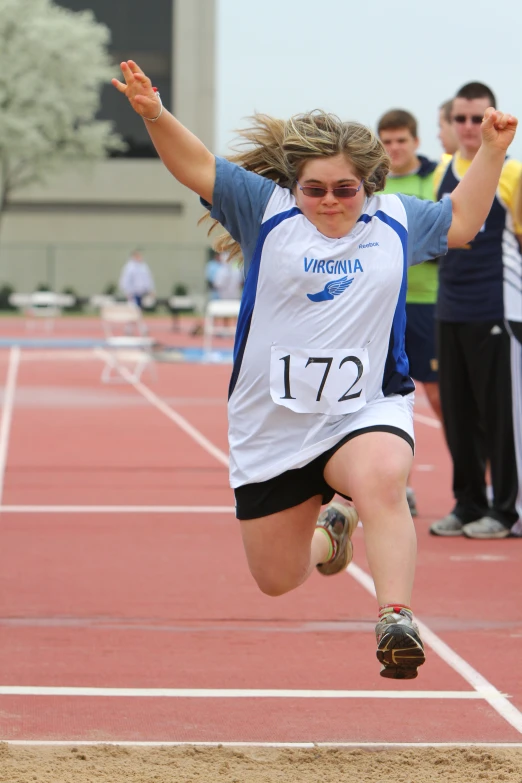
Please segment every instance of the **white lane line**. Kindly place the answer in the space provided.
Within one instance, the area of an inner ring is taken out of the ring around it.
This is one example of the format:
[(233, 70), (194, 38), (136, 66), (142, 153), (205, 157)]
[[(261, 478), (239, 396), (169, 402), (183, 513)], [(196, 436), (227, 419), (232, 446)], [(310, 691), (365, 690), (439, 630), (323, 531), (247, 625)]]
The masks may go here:
[[(165, 415), (194, 440), (208, 453), (216, 459), (222, 464), (228, 467), (229, 463), (229, 459), (227, 454), (218, 448), (182, 416), (169, 406), (159, 397), (140, 381), (135, 380), (130, 372), (124, 368), (120, 368), (119, 371), (126, 381), (131, 385), (156, 408)], [(100, 349), (95, 349), (94, 354), (106, 362), (111, 362), (112, 358), (108, 352)]]
[(441, 422), (437, 419), (433, 417), (417, 413), (414, 412), (413, 416), (415, 420), (421, 423), (434, 428), (441, 428)]
[(345, 690), (299, 690), (277, 689), (214, 689), (172, 688), (120, 688), (98, 687), (16, 686), (0, 686), (0, 696), (28, 696), (93, 697), (143, 698), (216, 699), (240, 699), (244, 698), (255, 699), (263, 698), (302, 699), (368, 699), (447, 699), (470, 700), (486, 699), (486, 694), (475, 691), (439, 691)]
[(10, 431), (13, 411), (17, 377), (20, 360), (20, 348), (17, 346), (13, 346), (10, 351), (9, 358), (6, 382), (4, 391), (2, 411), (0, 426), (0, 505), (3, 495), (4, 483)]
[(193, 513), (202, 514), (206, 513), (213, 514), (235, 514), (235, 508), (231, 506), (133, 506), (101, 505), (97, 506), (57, 505), (40, 506), (36, 505), (5, 505), (0, 507), (0, 511), (7, 513), (53, 513), (82, 514), (111, 513), (122, 514), (135, 513), (152, 514), (156, 513), (165, 514), (174, 514), (178, 513), (187, 514)]
[(14, 746), (56, 747), (71, 746), (93, 747), (112, 746), (137, 747), (201, 747), (260, 748), (274, 749), (283, 748), (307, 749), (324, 748), (359, 748), (363, 749), (414, 748), (468, 748), (489, 749), (506, 748), (517, 749), (522, 748), (522, 743), (486, 742), (380, 742), (256, 742), (234, 741), (148, 741), (56, 740), (20, 740), (0, 739), (1, 743)]
[[(416, 618), (423, 640), (444, 662), (452, 668), (478, 693), (492, 706), (495, 711), (520, 733), (522, 734), (522, 713), (512, 704), (508, 700), (507, 696), (499, 691), (494, 686), (424, 624)], [(351, 563), (347, 571), (362, 587), (375, 596), (375, 590), (373, 582), (370, 576), (355, 564)]]

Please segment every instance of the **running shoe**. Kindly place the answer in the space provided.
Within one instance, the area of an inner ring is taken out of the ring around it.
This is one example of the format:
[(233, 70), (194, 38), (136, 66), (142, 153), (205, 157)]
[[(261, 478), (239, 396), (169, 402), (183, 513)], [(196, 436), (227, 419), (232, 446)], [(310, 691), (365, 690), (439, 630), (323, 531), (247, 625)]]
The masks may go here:
[(417, 668), (425, 662), (425, 656), (423, 644), (419, 634), (419, 629), (413, 621), (411, 613), (404, 609), (396, 607), (399, 611), (386, 614), (377, 624), (375, 629), (377, 644), (377, 657), (382, 665), (380, 675), (385, 678), (402, 679), (413, 679), (417, 677)]
[(445, 517), (433, 523), (429, 530), (430, 534), (441, 536), (459, 536), (463, 534), (464, 523), (452, 512)]
[(506, 527), (499, 521), (491, 517), (485, 516), (473, 522), (464, 525), (462, 529), (463, 534), (468, 538), (481, 539), (501, 539), (510, 536), (510, 529)]
[(340, 503), (332, 502), (321, 513), (317, 521), (317, 526), (325, 528), (329, 533), (334, 544), (334, 554), (328, 562), (316, 565), (318, 570), (322, 575), (333, 575), (346, 569), (353, 557), (353, 547), (351, 541), (351, 537), (357, 526), (359, 518), (356, 509), (352, 506), (346, 506)]
[(412, 517), (418, 517), (418, 512), (416, 502), (416, 497), (414, 491), (411, 487), (406, 487), (406, 496), (410, 513)]

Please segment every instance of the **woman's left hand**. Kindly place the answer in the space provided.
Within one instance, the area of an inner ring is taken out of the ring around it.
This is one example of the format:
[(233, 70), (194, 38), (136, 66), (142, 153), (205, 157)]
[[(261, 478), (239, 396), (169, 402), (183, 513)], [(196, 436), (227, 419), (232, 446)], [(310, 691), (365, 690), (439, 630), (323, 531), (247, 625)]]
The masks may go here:
[(517, 118), (510, 114), (503, 113), (490, 107), (485, 112), (481, 127), (483, 144), (487, 145), (498, 150), (506, 151), (514, 138), (518, 122)]

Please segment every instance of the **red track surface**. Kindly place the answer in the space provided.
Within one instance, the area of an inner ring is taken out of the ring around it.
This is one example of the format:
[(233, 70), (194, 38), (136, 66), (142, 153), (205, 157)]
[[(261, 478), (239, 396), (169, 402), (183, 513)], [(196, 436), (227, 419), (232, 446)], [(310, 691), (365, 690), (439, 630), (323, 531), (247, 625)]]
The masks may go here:
[[(286, 689), (389, 691), (472, 691), (471, 685), (431, 650), (417, 681), (397, 684), (380, 678), (374, 648), (375, 599), (347, 574), (329, 580), (316, 574), (297, 592), (275, 600), (260, 595), (247, 570), (237, 523), (232, 513), (23, 513), (4, 510), (1, 514), (0, 581), (0, 686), (128, 688)], [(233, 506), (226, 468), (129, 385), (100, 385), (101, 362), (95, 358), (70, 360), (24, 350), (18, 374), (3, 489), (3, 506)], [(170, 698), (144, 697), (0, 695), (0, 740), (356, 742), (521, 742), (522, 734), (484, 700), (424, 699)], [(419, 556), (415, 597), (416, 614), (463, 659), (522, 710), (522, 683), (519, 672), (522, 643), (520, 588), (521, 541), (513, 540), (486, 542), (430, 538), (428, 524), (451, 508), (449, 462), (440, 429), (418, 423), (415, 483), (421, 515), (418, 520)], [(226, 394), (229, 366), (159, 365), (157, 382), (143, 381), (219, 449), (226, 452)], [(356, 563), (367, 571), (361, 529), (355, 535)], [(10, 352), (0, 352), (0, 385), (4, 385)], [(417, 412), (430, 416), (423, 396), (419, 396)]]

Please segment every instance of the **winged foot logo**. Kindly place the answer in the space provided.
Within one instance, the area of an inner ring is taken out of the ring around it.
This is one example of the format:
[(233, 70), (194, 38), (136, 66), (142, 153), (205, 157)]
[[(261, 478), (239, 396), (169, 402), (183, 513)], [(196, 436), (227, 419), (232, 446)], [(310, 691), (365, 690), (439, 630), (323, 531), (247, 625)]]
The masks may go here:
[(337, 275), (341, 274), (343, 276), (334, 280), (331, 280), (325, 284), (324, 288), (317, 293), (307, 294), (307, 298), (313, 302), (331, 301), (336, 297), (343, 293), (352, 283), (357, 272), (364, 272), (360, 259), (322, 260), (304, 257), (304, 273)]
[(325, 286), (323, 290), (315, 294), (307, 294), (308, 299), (314, 302), (318, 302), (332, 300), (341, 294), (350, 286), (354, 279), (354, 277), (349, 278), (345, 276), (342, 278), (328, 282)]

